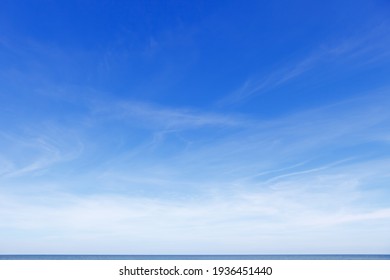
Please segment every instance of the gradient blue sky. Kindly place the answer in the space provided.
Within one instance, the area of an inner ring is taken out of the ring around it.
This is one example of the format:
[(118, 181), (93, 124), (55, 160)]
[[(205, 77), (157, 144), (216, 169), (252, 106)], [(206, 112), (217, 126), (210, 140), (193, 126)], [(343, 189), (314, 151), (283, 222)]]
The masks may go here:
[(129, 1), (6, 1), (0, 3), (0, 253), (201, 254), (332, 253), (390, 253), (390, 5), (388, 1)]

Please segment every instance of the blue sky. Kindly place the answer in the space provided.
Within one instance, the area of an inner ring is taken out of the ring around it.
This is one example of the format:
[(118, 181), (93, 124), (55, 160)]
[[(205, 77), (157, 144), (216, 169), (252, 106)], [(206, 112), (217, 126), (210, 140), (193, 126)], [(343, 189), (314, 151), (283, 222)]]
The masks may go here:
[(1, 1), (0, 9), (0, 253), (195, 254), (341, 253), (390, 253), (390, 79), (390, 4), (386, 1), (185, 1)]

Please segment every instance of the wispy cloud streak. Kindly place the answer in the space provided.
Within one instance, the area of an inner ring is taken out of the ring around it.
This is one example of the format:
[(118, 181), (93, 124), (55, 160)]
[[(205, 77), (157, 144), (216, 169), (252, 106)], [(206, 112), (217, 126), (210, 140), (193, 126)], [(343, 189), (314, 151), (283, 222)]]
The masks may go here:
[(301, 59), (296, 61), (292, 61), (275, 70), (271, 70), (269, 74), (250, 77), (235, 91), (219, 101), (219, 105), (228, 105), (243, 102), (255, 96), (267, 93), (278, 88), (283, 85), (293, 81), (319, 67), (325, 65), (334, 64), (342, 62), (359, 67), (369, 64), (380, 63), (390, 58), (388, 48), (390, 41), (387, 30), (389, 25), (386, 21), (381, 25), (376, 27), (374, 31), (370, 30), (370, 32), (356, 38), (352, 37), (343, 40), (336, 44), (324, 44)]

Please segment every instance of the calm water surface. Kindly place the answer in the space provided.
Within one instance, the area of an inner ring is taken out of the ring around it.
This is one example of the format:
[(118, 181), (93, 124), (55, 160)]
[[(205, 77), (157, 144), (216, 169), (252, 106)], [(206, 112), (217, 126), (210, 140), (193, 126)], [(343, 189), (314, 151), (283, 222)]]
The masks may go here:
[(390, 260), (390, 255), (377, 255), (351, 254), (319, 255), (274, 255), (47, 255), (41, 254), (43, 255), (0, 255), (0, 260)]

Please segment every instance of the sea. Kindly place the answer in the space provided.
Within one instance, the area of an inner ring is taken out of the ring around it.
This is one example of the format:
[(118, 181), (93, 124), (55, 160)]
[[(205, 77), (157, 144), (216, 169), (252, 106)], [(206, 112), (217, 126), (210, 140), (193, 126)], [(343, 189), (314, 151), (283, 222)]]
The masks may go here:
[(390, 260), (390, 254), (290, 254), (282, 255), (278, 254), (268, 255), (48, 255), (44, 254), (28, 255), (20, 255), (22, 254), (12, 255), (0, 254), (0, 260)]

